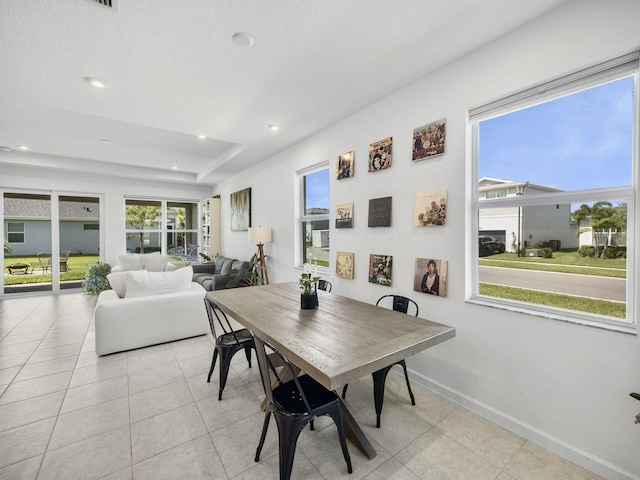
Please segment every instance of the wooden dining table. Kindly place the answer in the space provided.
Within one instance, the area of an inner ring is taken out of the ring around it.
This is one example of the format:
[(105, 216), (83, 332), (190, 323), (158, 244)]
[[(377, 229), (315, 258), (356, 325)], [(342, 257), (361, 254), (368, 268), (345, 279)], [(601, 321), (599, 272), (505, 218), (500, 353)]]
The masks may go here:
[[(300, 289), (296, 282), (206, 292), (207, 297), (239, 323), (276, 347), (288, 360), (328, 389), (334, 390), (365, 375), (370, 374), (414, 354), (455, 337), (455, 329), (449, 326), (405, 314), (332, 293), (319, 291), (319, 306), (311, 310), (300, 309)], [(343, 402), (342, 407), (345, 427), (350, 437), (362, 451), (371, 458), (377, 453)]]

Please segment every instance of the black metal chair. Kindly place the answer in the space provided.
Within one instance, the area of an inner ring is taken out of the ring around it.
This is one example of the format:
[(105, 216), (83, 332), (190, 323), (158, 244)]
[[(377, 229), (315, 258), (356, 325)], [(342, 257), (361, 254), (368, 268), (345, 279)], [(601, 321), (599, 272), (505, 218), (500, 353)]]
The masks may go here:
[[(415, 399), (410, 384), (405, 360), (403, 359), (391, 365), (372, 373), (374, 388), (374, 401), (376, 413), (376, 427), (380, 429), (380, 420), (383, 404), (386, 378), (389, 372), (394, 365), (399, 365), (403, 368), (407, 386), (412, 405), (415, 405)], [(403, 296), (395, 295), (384, 295), (378, 299), (375, 306), (380, 306), (381, 301), (386, 298), (392, 298), (392, 309), (396, 311), (407, 314), (411, 304), (415, 307), (415, 315), (417, 318), (419, 309), (415, 301)], [(345, 399), (348, 384), (343, 387), (342, 398)]]
[(317, 288), (320, 289), (324, 291), (331, 292), (332, 286), (332, 285), (329, 281), (323, 280), (322, 279), (318, 281)]
[(272, 412), (277, 423), (279, 438), (279, 464), (280, 480), (290, 480), (298, 436), (305, 426), (319, 416), (329, 415), (336, 425), (344, 458), (347, 464), (348, 473), (352, 473), (352, 465), (346, 442), (339, 397), (337, 393), (327, 389), (308, 375), (297, 376), (298, 372), (276, 348), (264, 340), (254, 335), (254, 342), (263, 386), (268, 402), (260, 441), (256, 451), (255, 461), (258, 462), (268, 429), (270, 419)]
[[(227, 380), (230, 364), (233, 357), (238, 351), (244, 349), (249, 366), (251, 369), (251, 349), (255, 348), (251, 333), (246, 329), (233, 330), (227, 317), (223, 311), (214, 303), (205, 298), (205, 303), (211, 331), (215, 339), (216, 344), (214, 349), (212, 361), (207, 380), (209, 384), (216, 363), (217, 357), (220, 356), (220, 371), (219, 394), (218, 399), (220, 400)], [(223, 333), (219, 335), (216, 332), (216, 321)]]

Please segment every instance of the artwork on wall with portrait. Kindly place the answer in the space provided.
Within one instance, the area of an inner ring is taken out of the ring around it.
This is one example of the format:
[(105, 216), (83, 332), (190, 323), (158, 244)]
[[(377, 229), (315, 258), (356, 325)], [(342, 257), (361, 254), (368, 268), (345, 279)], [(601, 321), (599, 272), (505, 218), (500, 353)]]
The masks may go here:
[(414, 218), (413, 225), (422, 227), (437, 226), (442, 226), (446, 224), (447, 200), (447, 191), (444, 190), (429, 192), (418, 192), (415, 197), (414, 212)]
[(353, 214), (354, 206), (353, 202), (349, 203), (342, 203), (336, 205), (336, 211), (335, 228), (353, 228)]
[(413, 136), (412, 161), (414, 161), (441, 155), (445, 152), (446, 119), (442, 119), (414, 129)]
[(390, 168), (392, 163), (392, 137), (387, 138), (370, 144), (369, 151), (369, 163), (368, 172), (374, 172), (385, 169)]
[(341, 179), (353, 177), (354, 173), (354, 169), (355, 151), (349, 151), (337, 157), (336, 172), (336, 179), (340, 180)]
[(391, 286), (393, 257), (388, 255), (370, 254), (369, 271), (369, 282), (386, 286)]
[(384, 198), (369, 199), (368, 224), (369, 227), (387, 227), (391, 226), (392, 201), (392, 197), (382, 197)]
[(350, 279), (354, 278), (354, 252), (337, 252), (336, 257), (336, 276), (341, 278)]
[(232, 193), (230, 197), (230, 208), (231, 230), (234, 231), (248, 231), (248, 229), (251, 225), (250, 218), (251, 208), (251, 188), (248, 188)]
[(416, 258), (415, 262), (414, 283), (414, 291), (432, 295), (444, 297), (447, 293), (448, 261), (428, 258)]

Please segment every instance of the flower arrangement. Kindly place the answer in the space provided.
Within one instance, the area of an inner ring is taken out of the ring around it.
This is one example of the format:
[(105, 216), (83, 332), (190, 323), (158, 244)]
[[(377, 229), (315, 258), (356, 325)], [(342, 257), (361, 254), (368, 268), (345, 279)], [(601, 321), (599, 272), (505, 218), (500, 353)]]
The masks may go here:
[(87, 266), (85, 278), (82, 285), (82, 289), (83, 293), (94, 295), (106, 290), (111, 289), (107, 276), (111, 271), (111, 265), (107, 263), (95, 263)]

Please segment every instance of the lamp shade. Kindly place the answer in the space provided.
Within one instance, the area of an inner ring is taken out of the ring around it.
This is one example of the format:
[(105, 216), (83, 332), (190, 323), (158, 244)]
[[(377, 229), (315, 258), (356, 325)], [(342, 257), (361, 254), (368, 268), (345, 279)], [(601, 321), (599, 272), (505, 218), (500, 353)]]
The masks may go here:
[(271, 227), (263, 227), (249, 227), (248, 232), (248, 240), (253, 243), (267, 243), (271, 242), (272, 237), (271, 232)]

